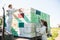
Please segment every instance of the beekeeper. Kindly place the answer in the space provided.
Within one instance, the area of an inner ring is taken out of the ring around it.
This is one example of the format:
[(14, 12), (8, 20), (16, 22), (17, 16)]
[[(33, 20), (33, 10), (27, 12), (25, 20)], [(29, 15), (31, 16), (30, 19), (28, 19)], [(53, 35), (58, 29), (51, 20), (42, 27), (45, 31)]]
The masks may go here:
[(15, 10), (12, 6), (12, 4), (9, 4), (8, 6), (7, 15), (8, 17), (6, 21), (6, 33), (7, 31), (10, 35), (11, 33), (11, 28), (13, 16), (17, 17), (13, 14), (13, 13), (17, 11), (18, 10)]
[(42, 40), (47, 40), (47, 38), (46, 27), (44, 24), (44, 22), (45, 21), (41, 20), (41, 25), (40, 32), (39, 32), (42, 36)]

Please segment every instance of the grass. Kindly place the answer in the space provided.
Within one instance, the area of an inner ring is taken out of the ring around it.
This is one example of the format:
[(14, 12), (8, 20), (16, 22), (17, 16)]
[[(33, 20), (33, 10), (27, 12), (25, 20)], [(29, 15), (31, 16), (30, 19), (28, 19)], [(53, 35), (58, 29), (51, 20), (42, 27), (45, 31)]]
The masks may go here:
[(49, 37), (48, 40), (55, 40), (55, 39), (58, 35), (58, 30), (60, 30), (60, 28), (51, 28), (52, 37)]

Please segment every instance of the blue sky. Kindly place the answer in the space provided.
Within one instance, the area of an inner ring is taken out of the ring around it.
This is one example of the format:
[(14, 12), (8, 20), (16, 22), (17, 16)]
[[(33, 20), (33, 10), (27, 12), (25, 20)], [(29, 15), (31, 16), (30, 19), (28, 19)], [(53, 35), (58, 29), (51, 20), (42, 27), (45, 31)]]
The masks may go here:
[(60, 0), (0, 0), (0, 12), (2, 16), (2, 11), (1, 7), (5, 4), (5, 9), (7, 9), (7, 5), (10, 4), (14, 4), (12, 5), (16, 8), (25, 7), (31, 7), (37, 9), (50, 15), (50, 22), (51, 26), (57, 26), (57, 24), (60, 24)]

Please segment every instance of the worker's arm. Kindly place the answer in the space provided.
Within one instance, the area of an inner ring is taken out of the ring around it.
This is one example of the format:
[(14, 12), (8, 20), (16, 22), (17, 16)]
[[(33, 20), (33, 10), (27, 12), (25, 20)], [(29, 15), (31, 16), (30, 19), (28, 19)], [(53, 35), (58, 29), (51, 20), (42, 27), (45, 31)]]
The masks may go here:
[(13, 13), (15, 13), (16, 12), (20, 10), (18, 9), (13, 9)]
[(46, 31), (46, 28), (44, 27), (42, 28), (41, 28), (39, 33), (43, 35)]
[(14, 14), (12, 15), (16, 18), (19, 18)]
[(13, 9), (13, 16), (16, 18), (18, 18), (14, 13), (20, 10), (18, 9)]

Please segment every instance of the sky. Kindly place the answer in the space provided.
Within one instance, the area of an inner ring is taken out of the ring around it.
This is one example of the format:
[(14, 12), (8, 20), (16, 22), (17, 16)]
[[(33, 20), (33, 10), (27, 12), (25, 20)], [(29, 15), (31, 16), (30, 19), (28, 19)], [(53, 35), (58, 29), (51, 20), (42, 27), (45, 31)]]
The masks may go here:
[(9, 4), (14, 4), (12, 5), (16, 8), (27, 7), (31, 7), (37, 9), (50, 15), (50, 23), (51, 27), (57, 27), (58, 24), (60, 24), (60, 0), (0, 0), (0, 17), (2, 14), (2, 7), (4, 6), (6, 10), (8, 5)]

